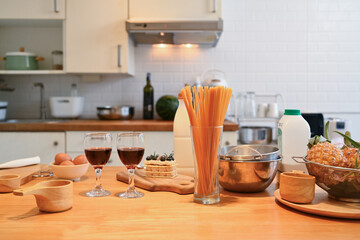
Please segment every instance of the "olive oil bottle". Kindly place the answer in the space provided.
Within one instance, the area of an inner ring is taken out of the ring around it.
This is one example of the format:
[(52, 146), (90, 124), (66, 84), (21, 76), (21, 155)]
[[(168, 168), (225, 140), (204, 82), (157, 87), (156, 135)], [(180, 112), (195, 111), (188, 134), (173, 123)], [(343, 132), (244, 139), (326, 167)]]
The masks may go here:
[(151, 73), (147, 73), (146, 82), (146, 84), (143, 91), (144, 91), (143, 104), (143, 118), (146, 119), (153, 119), (154, 117), (154, 90), (151, 84)]

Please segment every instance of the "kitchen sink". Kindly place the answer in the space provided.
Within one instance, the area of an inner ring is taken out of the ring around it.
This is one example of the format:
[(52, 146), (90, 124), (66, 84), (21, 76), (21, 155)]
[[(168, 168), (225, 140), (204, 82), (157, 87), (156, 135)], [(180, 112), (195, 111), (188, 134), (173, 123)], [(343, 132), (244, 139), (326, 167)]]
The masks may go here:
[(66, 121), (67, 120), (55, 119), (7, 119), (9, 120), (1, 121), (0, 123), (4, 124), (5, 123), (57, 123)]

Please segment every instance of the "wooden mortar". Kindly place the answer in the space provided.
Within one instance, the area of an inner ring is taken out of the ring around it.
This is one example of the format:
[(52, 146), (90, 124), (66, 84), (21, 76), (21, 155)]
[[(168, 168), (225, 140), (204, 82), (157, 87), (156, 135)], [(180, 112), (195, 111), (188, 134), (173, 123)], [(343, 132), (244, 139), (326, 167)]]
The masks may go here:
[(292, 172), (285, 172), (280, 174), (280, 194), (282, 199), (292, 202), (297, 203), (310, 203), (314, 199), (315, 191), (315, 177), (304, 173)]

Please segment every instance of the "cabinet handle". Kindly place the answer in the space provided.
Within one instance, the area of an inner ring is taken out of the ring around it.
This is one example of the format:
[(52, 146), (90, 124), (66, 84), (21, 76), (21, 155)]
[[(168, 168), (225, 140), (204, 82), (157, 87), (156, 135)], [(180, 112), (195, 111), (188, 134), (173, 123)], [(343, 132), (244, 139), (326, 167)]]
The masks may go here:
[(118, 52), (118, 67), (121, 67), (121, 45), (119, 45), (117, 46)]
[(59, 12), (58, 0), (54, 0), (54, 12), (57, 13)]
[(230, 145), (230, 142), (229, 141), (225, 141), (225, 145), (228, 146)]
[(58, 141), (54, 141), (53, 144), (54, 146), (58, 146), (59, 145)]
[(217, 0), (213, 0), (212, 3), (213, 1), (213, 6), (212, 13), (216, 13), (217, 11)]

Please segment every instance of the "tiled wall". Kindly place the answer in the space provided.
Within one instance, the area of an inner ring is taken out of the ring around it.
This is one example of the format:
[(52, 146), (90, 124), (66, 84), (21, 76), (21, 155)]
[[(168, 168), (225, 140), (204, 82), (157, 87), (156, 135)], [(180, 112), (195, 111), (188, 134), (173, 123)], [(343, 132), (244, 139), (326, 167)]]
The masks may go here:
[(254, 91), (258, 94), (269, 94), (282, 93), (286, 100), (287, 107), (299, 108), (304, 111), (354, 113), (360, 113), (360, 1), (356, 0), (223, 0), (224, 32), (216, 48), (204, 49), (168, 48), (164, 49), (147, 46), (137, 47), (135, 52), (136, 66), (136, 74), (133, 78), (121, 79), (114, 77), (103, 77), (101, 83), (84, 83), (76, 76), (2, 76), (11, 86), (17, 88), (14, 93), (0, 92), (1, 99), (10, 100), (8, 118), (23, 117), (38, 117), (39, 101), (39, 89), (33, 87), (32, 83), (38, 81), (44, 82), (47, 96), (69, 95), (71, 83), (76, 82), (79, 86), (79, 93), (86, 98), (84, 117), (95, 117), (97, 105), (129, 104), (136, 105), (136, 118), (141, 118), (142, 100), (142, 89), (145, 83), (146, 72), (151, 72), (156, 99), (165, 94), (177, 95), (180, 88), (186, 83), (191, 81), (205, 70), (215, 68), (226, 72), (229, 85), (236, 91)]

